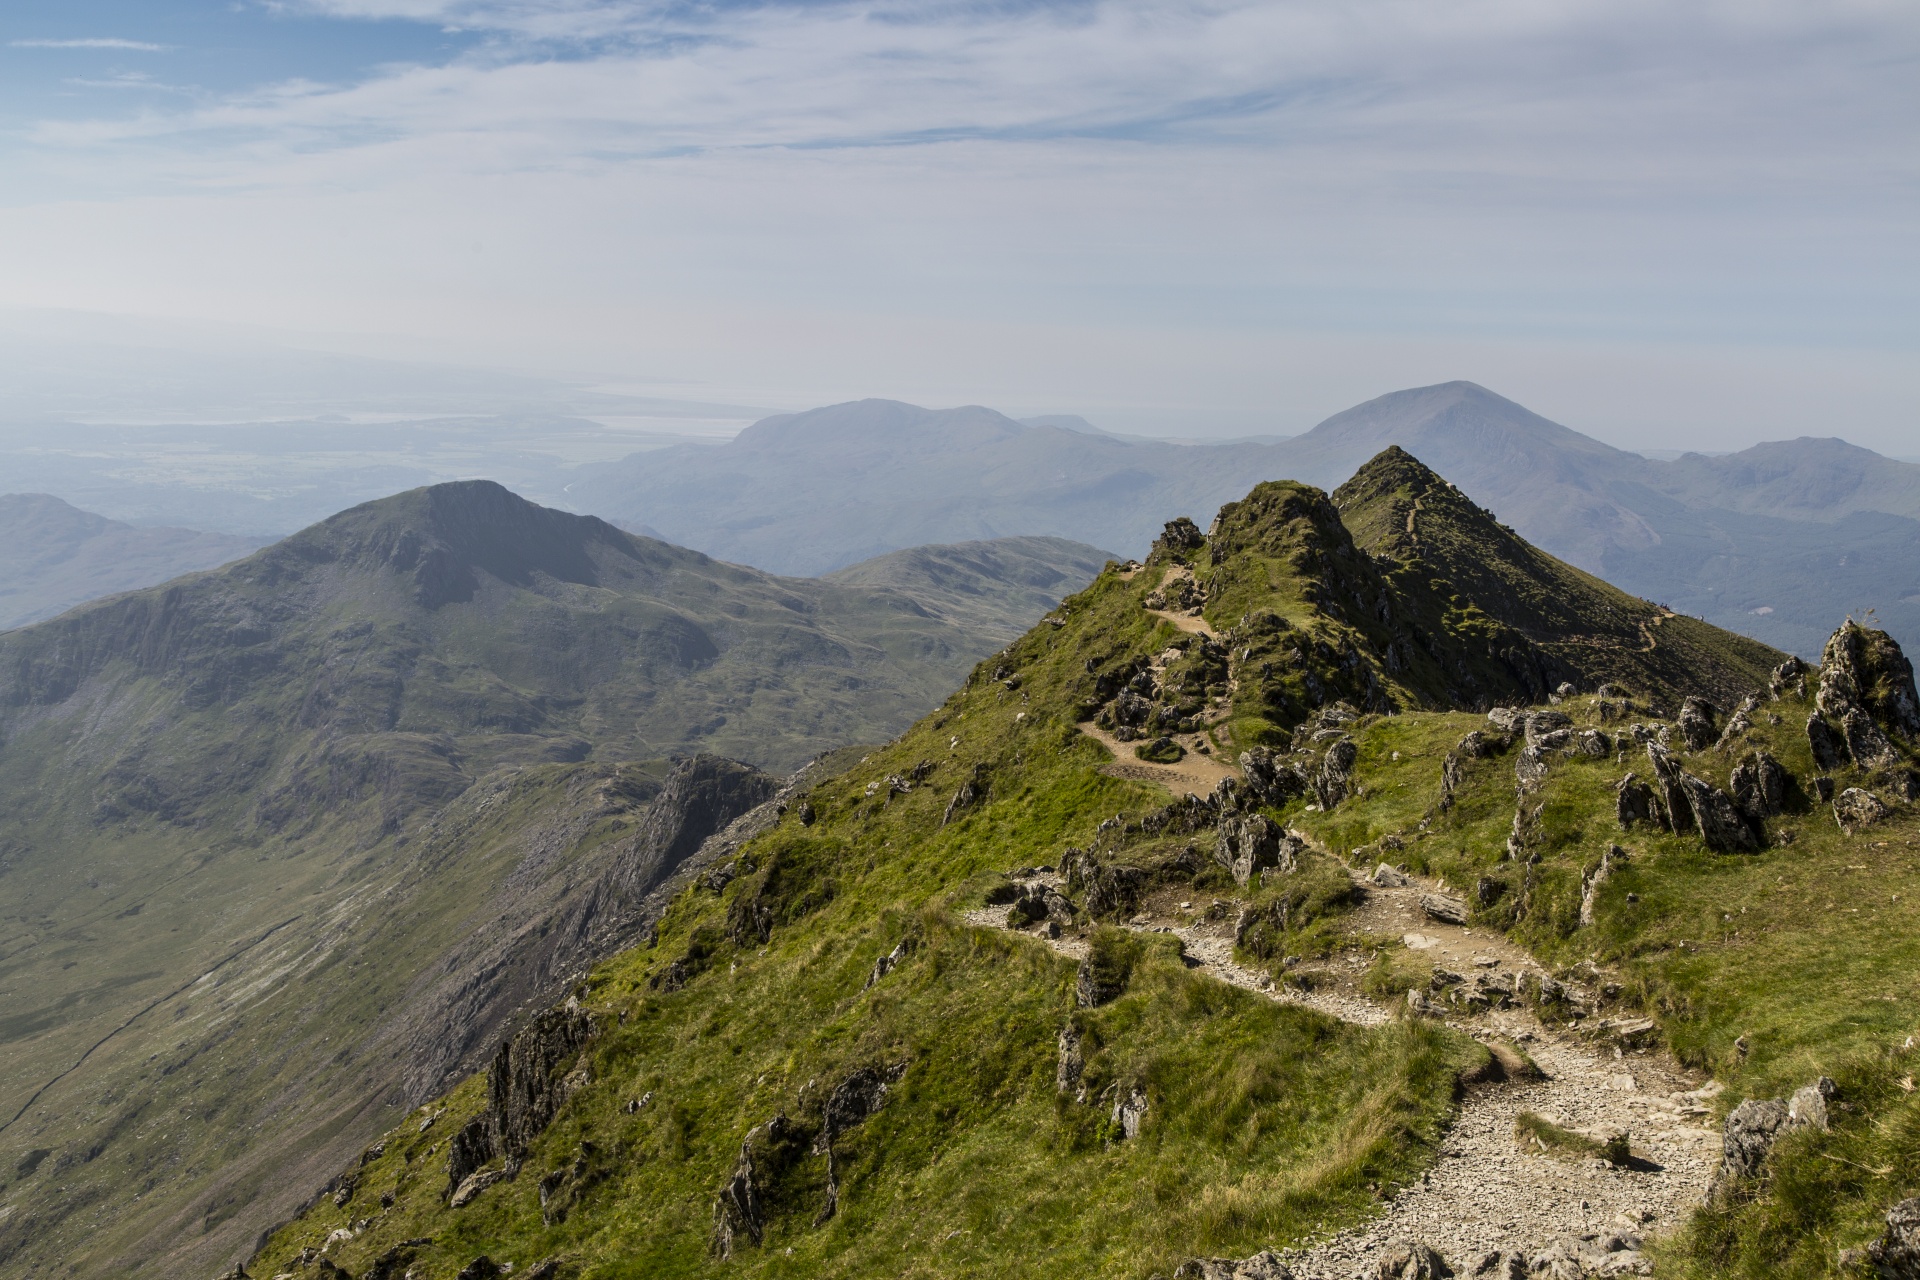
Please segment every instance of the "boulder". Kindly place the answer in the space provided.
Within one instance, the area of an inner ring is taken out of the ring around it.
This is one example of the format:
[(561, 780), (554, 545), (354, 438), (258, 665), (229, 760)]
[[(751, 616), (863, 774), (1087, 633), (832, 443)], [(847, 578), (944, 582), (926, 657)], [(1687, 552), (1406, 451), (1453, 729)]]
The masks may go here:
[(1784, 1100), (1776, 1099), (1749, 1099), (1740, 1104), (1728, 1115), (1723, 1132), (1723, 1160), (1711, 1183), (1708, 1194), (1710, 1201), (1724, 1198), (1737, 1182), (1758, 1176), (1774, 1143), (1790, 1122), (1788, 1106)]
[(1463, 900), (1440, 894), (1426, 893), (1421, 896), (1420, 903), (1423, 912), (1431, 919), (1464, 926), (1469, 919), (1469, 908)]
[(1849, 835), (1861, 828), (1879, 822), (1890, 816), (1891, 810), (1871, 792), (1856, 788), (1847, 788), (1833, 800), (1833, 812), (1838, 823)]
[(1674, 724), (1690, 751), (1701, 751), (1714, 744), (1718, 737), (1715, 722), (1717, 709), (1705, 699), (1696, 696), (1686, 698)]
[(1380, 887), (1401, 888), (1411, 884), (1411, 879), (1408, 875), (1385, 863), (1380, 863), (1371, 878), (1373, 884)]
[(1750, 821), (1756, 823), (1783, 812), (1787, 797), (1789, 777), (1784, 767), (1766, 751), (1755, 750), (1748, 753), (1732, 771), (1729, 786), (1734, 803)]
[(1920, 1197), (1912, 1197), (1897, 1203), (1888, 1211), (1884, 1234), (1867, 1248), (1867, 1254), (1882, 1280), (1920, 1280)]
[(1815, 1127), (1826, 1132), (1829, 1126), (1827, 1102), (1836, 1092), (1835, 1082), (1829, 1077), (1822, 1076), (1814, 1082), (1795, 1091), (1788, 1101), (1788, 1117), (1790, 1125)]
[(449, 1199), (449, 1207), (456, 1209), (461, 1208), (475, 1199), (478, 1195), (489, 1187), (506, 1178), (506, 1173), (502, 1168), (477, 1171), (467, 1175), (453, 1191)]
[(1612, 753), (1613, 745), (1611, 737), (1602, 731), (1594, 729), (1584, 729), (1575, 734), (1570, 749), (1577, 754), (1591, 758), (1604, 759)]
[(1511, 1251), (1491, 1251), (1483, 1255), (1470, 1274), (1478, 1280), (1528, 1280), (1531, 1274), (1530, 1262), (1523, 1253)]
[(1394, 1241), (1388, 1245), (1376, 1261), (1372, 1274), (1375, 1280), (1435, 1280), (1455, 1275), (1454, 1271), (1436, 1250), (1422, 1242)]
[(1602, 854), (1599, 865), (1584, 878), (1579, 920), (1582, 927), (1590, 927), (1594, 922), (1594, 915), (1599, 894), (1610, 877), (1615, 866), (1626, 861), (1628, 856), (1625, 850), (1616, 844), (1610, 844)]
[(1343, 736), (1333, 742), (1326, 750), (1321, 766), (1313, 780), (1316, 796), (1323, 810), (1329, 810), (1346, 798), (1351, 791), (1351, 772), (1357, 757), (1357, 747), (1350, 738)]

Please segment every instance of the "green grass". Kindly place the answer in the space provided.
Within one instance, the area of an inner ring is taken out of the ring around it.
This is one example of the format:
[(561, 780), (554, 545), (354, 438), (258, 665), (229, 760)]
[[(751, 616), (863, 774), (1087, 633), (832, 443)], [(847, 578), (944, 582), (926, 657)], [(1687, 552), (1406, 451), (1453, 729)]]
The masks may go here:
[[(1001, 870), (1057, 861), (1115, 813), (1137, 818), (1170, 799), (1162, 790), (1100, 774), (1107, 753), (1074, 726), (1099, 670), (1164, 646), (1167, 630), (1139, 610), (1136, 590), (1110, 573), (1069, 604), (1067, 627), (1020, 643), (902, 739), (812, 793), (813, 826), (790, 818), (745, 855), (755, 870), (716, 895), (696, 889), (672, 904), (655, 947), (603, 964), (586, 986), (605, 1031), (591, 1048), (594, 1082), (571, 1102), (519, 1175), (458, 1212), (442, 1206), (444, 1148), (428, 1150), (480, 1102), (473, 1082), (450, 1098), (450, 1116), (423, 1136), (404, 1123), (345, 1208), (323, 1203), (277, 1235), (251, 1269), (268, 1274), (391, 1191), (397, 1206), (337, 1256), (355, 1268), (401, 1239), (431, 1235), (415, 1273), (442, 1278), (479, 1253), (521, 1264), (557, 1254), (575, 1259), (581, 1276), (1083, 1274), (1148, 1276), (1195, 1254), (1242, 1253), (1313, 1237), (1359, 1220), (1381, 1195), (1418, 1174), (1452, 1109), (1456, 1077), (1483, 1052), (1446, 1030), (1407, 1022), (1362, 1029), (1190, 973), (1171, 938), (1102, 930), (1093, 935), (1102, 970), (1125, 979), (1125, 994), (1095, 1010), (1074, 1007), (1075, 965), (1035, 941), (957, 923)], [(768, 1239), (721, 1265), (707, 1254), (713, 1199), (750, 1128), (781, 1112), (807, 1125), (833, 1082), (860, 1065), (906, 1065), (884, 1109), (836, 1146), (840, 1212), (818, 1226), (825, 1161), (798, 1157), (773, 1180)], [(537, 1174), (578, 1160), (605, 1163), (564, 1223), (546, 1225), (538, 1208)], [(1070, 1022), (1082, 1034), (1087, 1102), (1056, 1092), (1057, 1035)], [(719, 948), (685, 989), (663, 994), (649, 980), (700, 936)], [(1309, 927), (1337, 908), (1327, 891), (1337, 867), (1300, 872), (1308, 892), (1294, 908)], [(1140, 1138), (1117, 1142), (1112, 1102), (1139, 1089), (1149, 1102)], [(736, 927), (744, 900), (771, 904), (777, 918), (765, 945)], [(972, 777), (985, 778), (988, 799), (942, 827), (948, 797)], [(870, 990), (863, 987), (875, 960), (911, 936), (909, 957)], [(925, 761), (924, 781), (903, 796), (867, 785)], [(1002, 662), (1021, 674), (1017, 691), (985, 677)], [(770, 871), (794, 866), (787, 891), (769, 895)], [(1271, 903), (1285, 892), (1272, 887), (1244, 895)], [(651, 1091), (652, 1101), (631, 1115), (624, 1104)]]
[[(1392, 834), (1405, 842), (1389, 859), (1445, 881), (1476, 901), (1476, 924), (1499, 927), (1555, 967), (1593, 961), (1615, 975), (1622, 989), (1617, 1008), (1651, 1013), (1679, 1058), (1724, 1080), (1723, 1111), (1746, 1097), (1781, 1097), (1823, 1073), (1843, 1082), (1832, 1133), (1800, 1133), (1779, 1146), (1768, 1181), (1728, 1206), (1699, 1212), (1682, 1239), (1666, 1247), (1664, 1266), (1684, 1276), (1813, 1276), (1833, 1275), (1837, 1251), (1872, 1239), (1888, 1204), (1920, 1191), (1920, 1104), (1898, 1082), (1920, 1073), (1920, 1054), (1901, 1047), (1920, 1032), (1920, 813), (1901, 805), (1891, 821), (1848, 837), (1824, 807), (1804, 800), (1766, 825), (1773, 838), (1791, 832), (1793, 843), (1735, 856), (1708, 852), (1696, 836), (1618, 828), (1613, 787), (1628, 769), (1647, 777), (1644, 751), (1630, 749), (1625, 760), (1558, 759), (1528, 806), (1540, 808), (1529, 837), (1541, 860), (1531, 868), (1504, 857), (1515, 809), (1512, 753), (1466, 762), (1464, 783), (1451, 810), (1440, 810), (1439, 764), (1461, 734), (1485, 721), (1462, 715), (1407, 715), (1375, 719), (1358, 729), (1361, 798), (1324, 815), (1297, 809), (1287, 816), (1343, 856)], [(1814, 772), (1802, 729), (1811, 707), (1803, 699), (1763, 705), (1755, 729), (1739, 752), (1690, 754), (1686, 766), (1724, 789), (1734, 762), (1750, 747), (1769, 750), (1806, 786)], [(1424, 965), (1389, 948), (1364, 979), (1373, 994), (1390, 997), (1424, 981)], [(1579, 925), (1583, 879), (1614, 843), (1627, 851), (1599, 892), (1594, 925)], [(1597, 719), (1594, 700), (1581, 698), (1563, 707), (1581, 724), (1621, 730)], [(1498, 896), (1482, 907), (1472, 892), (1485, 877)], [(1835, 785), (1870, 785), (1873, 780), (1846, 768)]]
[(1629, 1143), (1626, 1135), (1615, 1135), (1604, 1141), (1566, 1128), (1531, 1111), (1522, 1111), (1515, 1118), (1514, 1130), (1516, 1140), (1524, 1148), (1531, 1148), (1565, 1159), (1602, 1159), (1616, 1165), (1625, 1165), (1631, 1157)]

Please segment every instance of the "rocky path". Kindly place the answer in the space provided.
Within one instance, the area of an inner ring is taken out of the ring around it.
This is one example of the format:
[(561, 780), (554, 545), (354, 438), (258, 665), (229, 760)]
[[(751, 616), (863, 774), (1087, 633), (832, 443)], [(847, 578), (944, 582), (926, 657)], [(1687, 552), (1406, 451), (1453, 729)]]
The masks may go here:
[[(1633, 1048), (1544, 1025), (1529, 1010), (1518, 1007), (1449, 1015), (1448, 1025), (1487, 1043), (1520, 1050), (1545, 1076), (1471, 1085), (1434, 1164), (1420, 1180), (1382, 1203), (1376, 1216), (1362, 1225), (1282, 1255), (1298, 1280), (1336, 1280), (1371, 1275), (1391, 1243), (1414, 1239), (1434, 1247), (1464, 1277), (1497, 1251), (1538, 1265), (1537, 1275), (1638, 1274), (1650, 1270), (1636, 1247), (1641, 1234), (1674, 1226), (1700, 1201), (1719, 1159), (1719, 1134), (1708, 1126), (1710, 1093), (1663, 1052)], [(1149, 903), (1130, 928), (1175, 934), (1201, 970), (1221, 981), (1362, 1025), (1379, 1025), (1398, 1013), (1364, 995), (1358, 981), (1373, 957), (1356, 949), (1292, 971), (1300, 990), (1233, 962), (1231, 919), (1206, 920), (1208, 905), (1166, 898)], [(1367, 885), (1367, 896), (1352, 925), (1356, 934), (1392, 934), (1440, 967), (1466, 977), (1542, 968), (1505, 937), (1430, 918), (1420, 899), (1444, 887), (1410, 878), (1405, 885)], [(1530, 1111), (1564, 1127), (1598, 1137), (1624, 1129), (1634, 1158), (1619, 1169), (1598, 1159), (1568, 1160), (1523, 1145), (1515, 1136), (1515, 1118)], [(1085, 943), (1069, 934), (1052, 940), (1033, 930), (1035, 938), (1074, 958), (1085, 955)], [(1005, 929), (1006, 909), (969, 912), (969, 923)], [(1057, 875), (1032, 877), (1061, 888)]]

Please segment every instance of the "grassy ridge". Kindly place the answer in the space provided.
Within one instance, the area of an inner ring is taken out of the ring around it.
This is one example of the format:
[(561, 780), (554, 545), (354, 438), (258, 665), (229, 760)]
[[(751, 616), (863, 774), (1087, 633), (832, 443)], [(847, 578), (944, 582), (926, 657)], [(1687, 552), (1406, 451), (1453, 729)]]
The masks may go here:
[[(984, 666), (938, 713), (811, 796), (812, 826), (791, 815), (748, 854), (756, 869), (717, 895), (697, 889), (673, 905), (654, 948), (603, 965), (583, 995), (605, 1028), (591, 1053), (593, 1080), (537, 1145), (522, 1173), (458, 1211), (445, 1207), (440, 1136), (481, 1101), (472, 1082), (449, 1100), (449, 1117), (423, 1135), (404, 1125), (345, 1207), (324, 1202), (274, 1238), (253, 1269), (267, 1275), (338, 1226), (367, 1215), (377, 1221), (334, 1255), (355, 1271), (402, 1239), (432, 1236), (413, 1264), (419, 1276), (449, 1276), (479, 1253), (520, 1263), (563, 1255), (585, 1275), (1150, 1274), (1195, 1253), (1246, 1253), (1354, 1221), (1386, 1189), (1417, 1172), (1451, 1107), (1455, 1075), (1479, 1050), (1430, 1026), (1355, 1027), (1192, 976), (1164, 944), (1146, 948), (1121, 999), (1095, 1010), (1075, 1010), (1072, 965), (1032, 942), (961, 925), (955, 916), (1007, 867), (1057, 862), (1065, 846), (1090, 844), (1101, 821), (1162, 806), (1166, 793), (1099, 773), (1107, 754), (1074, 727), (1099, 668), (1153, 652), (1178, 634), (1139, 609), (1145, 587), (1110, 572), (1063, 608), (1064, 626), (1045, 626)], [(722, 1265), (707, 1255), (712, 1203), (748, 1130), (781, 1112), (804, 1122), (832, 1082), (863, 1064), (906, 1064), (894, 1097), (841, 1149), (841, 1212), (819, 1227), (824, 1162), (804, 1157), (776, 1182), (767, 1242)], [(536, 1189), (542, 1175), (583, 1159), (606, 1164), (563, 1224), (543, 1223)], [(820, 904), (773, 930), (768, 945), (724, 939), (743, 897)], [(1071, 1021), (1085, 1037), (1087, 1103), (1055, 1092), (1056, 1036)], [(665, 994), (650, 983), (699, 936), (715, 947), (686, 988)], [(1149, 1102), (1140, 1138), (1113, 1142), (1112, 1099), (1139, 1087)], [(987, 799), (941, 826), (952, 793), (973, 776), (986, 778)], [(863, 991), (874, 962), (908, 938), (913, 949), (894, 972)], [(927, 762), (921, 782), (902, 795), (883, 784)], [(377, 1195), (391, 1188), (397, 1204), (382, 1216)]]
[[(1679, 1057), (1726, 1082), (1723, 1111), (1747, 1097), (1782, 1097), (1824, 1073), (1841, 1084), (1833, 1131), (1795, 1133), (1775, 1151), (1770, 1184), (1698, 1216), (1663, 1264), (1683, 1275), (1814, 1276), (1834, 1274), (1838, 1252), (1876, 1237), (1889, 1204), (1920, 1191), (1920, 1096), (1908, 1088), (1920, 1070), (1920, 1053), (1905, 1046), (1920, 1032), (1920, 812), (1897, 804), (1892, 819), (1849, 836), (1806, 791), (1767, 826), (1775, 843), (1756, 855), (1712, 854), (1696, 836), (1618, 827), (1614, 787), (1629, 769), (1647, 775), (1645, 756), (1558, 760), (1528, 805), (1541, 808), (1528, 840), (1541, 861), (1530, 870), (1504, 856), (1515, 810), (1511, 754), (1471, 762), (1453, 808), (1441, 812), (1440, 762), (1479, 717), (1411, 715), (1377, 719), (1359, 731), (1362, 798), (1330, 814), (1290, 814), (1337, 849), (1402, 862), (1471, 894), (1484, 878), (1499, 886), (1499, 898), (1475, 914), (1561, 967), (1596, 962), (1621, 984), (1623, 1006), (1651, 1013)], [(1734, 763), (1749, 749), (1769, 750), (1809, 791), (1815, 771), (1803, 730), (1811, 700), (1791, 697), (1766, 705), (1737, 751), (1708, 750), (1688, 757), (1686, 767), (1725, 789)], [(1592, 925), (1579, 924), (1583, 885), (1610, 844), (1626, 849), (1597, 894)], [(1566, 704), (1578, 723), (1620, 732), (1623, 723), (1600, 721), (1593, 698)], [(1847, 767), (1834, 774), (1836, 786), (1884, 787), (1884, 778)], [(1389, 854), (1377, 844), (1384, 835), (1405, 842)]]

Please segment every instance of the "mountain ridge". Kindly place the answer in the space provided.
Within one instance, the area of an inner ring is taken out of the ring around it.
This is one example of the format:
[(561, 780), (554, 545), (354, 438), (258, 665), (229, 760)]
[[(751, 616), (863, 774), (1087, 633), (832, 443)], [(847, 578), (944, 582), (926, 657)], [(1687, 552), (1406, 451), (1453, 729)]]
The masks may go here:
[[(995, 585), (982, 575), (1007, 565), (1037, 576), (1055, 553), (1062, 584), (1103, 556), (1076, 543), (977, 548), (948, 561), (950, 575), (988, 604), (974, 622), (917, 603), (905, 578), (885, 586), (784, 579), (621, 532), (603, 521), (538, 507), (487, 481), (417, 490), (353, 508), (228, 567), (90, 604), (0, 637), (0, 1031), (11, 1069), (0, 1085), (0, 1136), (19, 1151), (1, 1163), (0, 1270), (175, 1274), (242, 1249), (392, 1115), (479, 1063), (493, 1036), (612, 948), (638, 941), (646, 903), (707, 838), (770, 799), (779, 778), (823, 751), (891, 734), (1041, 610), (1034, 580)], [(297, 1158), (273, 1150), (276, 1136), (300, 1144)]]

